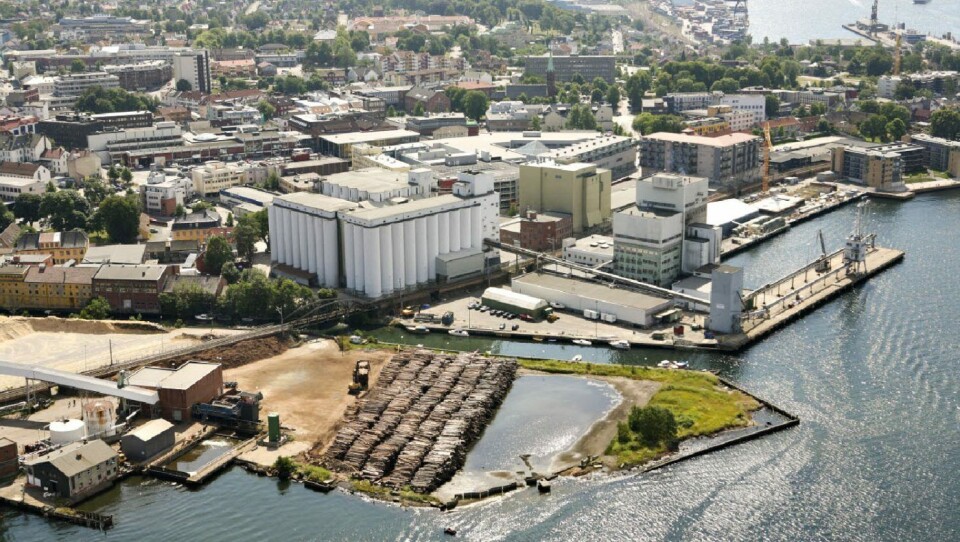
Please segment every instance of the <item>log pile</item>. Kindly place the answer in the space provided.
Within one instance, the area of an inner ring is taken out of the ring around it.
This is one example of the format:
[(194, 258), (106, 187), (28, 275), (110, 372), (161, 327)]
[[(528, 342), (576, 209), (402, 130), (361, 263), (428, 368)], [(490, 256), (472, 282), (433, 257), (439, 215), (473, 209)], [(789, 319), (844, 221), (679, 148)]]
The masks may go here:
[(428, 493), (448, 481), (463, 464), (467, 453), (506, 396), (516, 375), (516, 360), (501, 358), (486, 358), (475, 353), (446, 354), (417, 350), (397, 354), (382, 370), (376, 387), (361, 401), (355, 413), (338, 432), (327, 453), (328, 462), (378, 484), (397, 489), (407, 486), (420, 493)]

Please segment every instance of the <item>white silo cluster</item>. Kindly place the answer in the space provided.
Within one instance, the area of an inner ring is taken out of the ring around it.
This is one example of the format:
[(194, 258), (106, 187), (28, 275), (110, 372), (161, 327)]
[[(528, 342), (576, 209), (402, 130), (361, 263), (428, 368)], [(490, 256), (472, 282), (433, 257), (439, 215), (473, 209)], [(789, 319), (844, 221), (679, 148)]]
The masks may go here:
[(338, 288), (340, 280), (339, 257), (339, 228), (337, 211), (355, 208), (358, 204), (326, 196), (301, 192), (275, 198), (268, 212), (272, 260), (278, 263), (316, 274), (318, 286)]
[[(483, 238), (499, 238), (499, 195), (493, 191), (494, 178), (486, 173), (462, 173), (453, 187), (453, 194), (412, 200), (402, 198), (376, 205), (368, 201), (359, 204), (315, 194), (298, 193), (276, 198), (269, 212), (271, 252), (275, 262), (317, 274), (319, 284), (329, 287), (342, 286), (366, 297), (375, 298), (436, 280), (438, 256), (451, 255), (477, 256), (483, 249)], [(425, 184), (432, 179), (416, 179)]]

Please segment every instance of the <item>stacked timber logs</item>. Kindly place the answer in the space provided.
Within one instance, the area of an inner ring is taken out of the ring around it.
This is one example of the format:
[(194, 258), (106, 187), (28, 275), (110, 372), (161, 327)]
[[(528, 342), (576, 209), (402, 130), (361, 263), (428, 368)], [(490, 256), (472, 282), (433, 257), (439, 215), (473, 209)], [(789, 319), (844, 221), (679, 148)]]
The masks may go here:
[(451, 478), (463, 464), (470, 446), (475, 442), (511, 387), (517, 368), (515, 359), (489, 358), (469, 353), (454, 355), (418, 350), (397, 354), (382, 370), (377, 385), (359, 404), (355, 414), (338, 432), (327, 453), (329, 464), (348, 470), (376, 483), (393, 488), (408, 486), (419, 492), (430, 492)]

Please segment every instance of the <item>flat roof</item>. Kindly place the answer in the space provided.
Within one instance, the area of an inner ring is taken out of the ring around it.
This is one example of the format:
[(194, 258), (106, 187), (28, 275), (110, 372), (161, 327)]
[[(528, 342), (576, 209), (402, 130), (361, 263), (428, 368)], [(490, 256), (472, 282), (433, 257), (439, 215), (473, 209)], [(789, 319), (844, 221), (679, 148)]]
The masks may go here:
[(266, 191), (246, 186), (235, 186), (221, 190), (221, 194), (225, 193), (229, 196), (235, 196), (250, 199), (265, 204), (272, 202), (276, 195)]
[(416, 200), (412, 200), (405, 203), (394, 205), (386, 205), (381, 207), (371, 208), (357, 208), (349, 212), (348, 216), (366, 220), (373, 220), (387, 218), (412, 212), (423, 211), (433, 208), (451, 204), (464, 203), (468, 201), (463, 198), (451, 194)]
[(407, 173), (394, 173), (380, 168), (370, 167), (328, 175), (322, 180), (323, 184), (329, 183), (342, 187), (353, 188), (366, 191), (387, 191), (409, 186)]
[(418, 139), (421, 135), (417, 132), (401, 129), (397, 130), (390, 130), (363, 132), (354, 132), (339, 134), (333, 134), (320, 136), (320, 138), (335, 144), (352, 144), (379, 141), (387, 139), (406, 138), (410, 137)]
[[(579, 250), (602, 255), (607, 255), (612, 256), (614, 251), (614, 241), (612, 237), (598, 235), (594, 234), (580, 239), (577, 239), (573, 247)], [(601, 245), (607, 244), (605, 248)], [(590, 246), (595, 243), (597, 246)]]
[(739, 199), (731, 198), (715, 202), (709, 202), (707, 205), (707, 224), (715, 226), (741, 220), (748, 216), (755, 215), (758, 213), (757, 209)]
[(127, 264), (139, 264), (143, 262), (146, 246), (142, 244), (128, 245), (118, 245), (93, 246), (89, 247), (86, 251), (83, 258), (83, 263), (104, 263)]
[(149, 421), (130, 432), (128, 435), (137, 438), (142, 441), (147, 441), (151, 440), (174, 426), (168, 421), (161, 418), (157, 418)]
[(642, 137), (645, 139), (652, 139), (656, 140), (695, 144), (716, 147), (721, 147), (758, 140), (761, 139), (757, 136), (736, 132), (729, 134), (714, 137), (710, 137), (662, 132), (658, 132)]
[(294, 192), (274, 199), (274, 203), (283, 202), (287, 202), (303, 206), (320, 211), (335, 212), (342, 210), (347, 210), (356, 208), (358, 204), (353, 202), (320, 194), (305, 192)]
[(135, 265), (114, 265), (108, 264), (102, 266), (94, 277), (97, 280), (148, 280), (155, 281), (160, 279), (167, 270), (167, 266)]
[(547, 288), (587, 298), (603, 301), (612, 304), (639, 308), (645, 310), (659, 309), (666, 304), (672, 304), (671, 300), (652, 296), (620, 287), (611, 287), (606, 285), (573, 279), (545, 273), (531, 273), (513, 279), (514, 282)]
[(161, 388), (183, 390), (187, 389), (206, 376), (220, 369), (220, 364), (191, 361), (183, 365), (166, 378), (161, 383)]
[(176, 370), (156, 367), (145, 367), (127, 377), (127, 383), (131, 385), (154, 389), (158, 388), (163, 379), (171, 375)]

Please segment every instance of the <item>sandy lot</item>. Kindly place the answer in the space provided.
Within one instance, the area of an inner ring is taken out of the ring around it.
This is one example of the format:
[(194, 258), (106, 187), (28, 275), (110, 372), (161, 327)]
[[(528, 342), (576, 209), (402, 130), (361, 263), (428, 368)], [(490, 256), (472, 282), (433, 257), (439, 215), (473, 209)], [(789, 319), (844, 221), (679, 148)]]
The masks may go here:
[[(42, 366), (66, 371), (79, 372), (109, 365), (111, 360), (111, 348), (114, 362), (121, 362), (143, 356), (186, 347), (200, 342), (200, 337), (209, 332), (209, 328), (184, 328), (168, 332), (149, 323), (140, 330), (126, 330), (121, 327), (129, 322), (88, 321), (53, 318), (16, 318), (0, 318), (0, 359), (8, 362)], [(0, 375), (0, 390), (23, 386), (23, 379)], [(219, 336), (237, 331), (216, 329), (214, 333)]]
[(293, 436), (297, 442), (317, 443), (324, 449), (333, 436), (348, 407), (353, 406), (357, 399), (347, 393), (356, 360), (369, 360), (371, 364), (370, 387), (375, 384), (384, 363), (390, 356), (389, 352), (381, 350), (371, 351), (353, 350), (342, 354), (333, 340), (319, 340), (287, 351), (277, 356), (225, 371), (224, 379), (237, 381), (241, 389), (247, 391), (262, 391), (264, 398), (262, 405), (262, 417), (271, 412), (279, 412), (282, 426), (293, 429)]
[[(582, 458), (589, 456), (603, 456), (607, 447), (617, 434), (617, 427), (618, 423), (626, 420), (633, 406), (644, 406), (661, 387), (661, 383), (657, 382), (617, 377), (589, 376), (591, 378), (604, 381), (612, 385), (620, 394), (622, 398), (621, 402), (605, 416), (593, 424), (588, 432), (570, 449), (560, 454), (555, 458), (550, 470), (556, 472), (574, 466), (578, 466)], [(616, 467), (615, 458), (602, 457), (602, 461), (612, 468)]]

